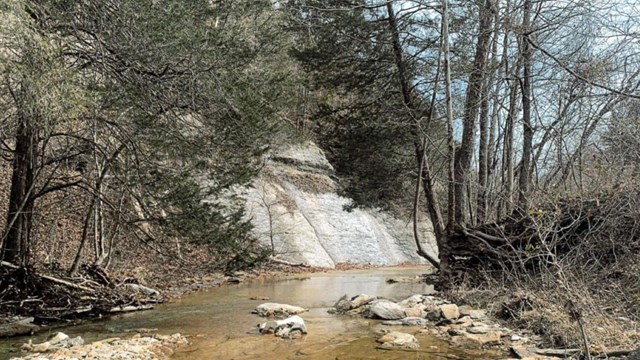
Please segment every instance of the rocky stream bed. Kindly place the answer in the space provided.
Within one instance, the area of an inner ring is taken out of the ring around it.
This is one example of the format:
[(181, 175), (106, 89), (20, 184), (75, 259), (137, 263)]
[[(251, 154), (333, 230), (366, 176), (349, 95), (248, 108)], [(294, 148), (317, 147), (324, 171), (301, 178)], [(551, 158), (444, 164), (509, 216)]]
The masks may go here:
[[(437, 359), (537, 359), (580, 358), (584, 349), (545, 349), (536, 335), (509, 330), (488, 311), (450, 302), (437, 296), (420, 279), (419, 275), (405, 276), (399, 281), (389, 281), (389, 275), (419, 274), (419, 269), (371, 269), (365, 270), (313, 274), (281, 280), (252, 281), (238, 286), (227, 286), (192, 295), (179, 303), (163, 305), (156, 311), (122, 315), (110, 320), (63, 329), (68, 333), (22, 341), (21, 351), (10, 356), (16, 359), (235, 359), (404, 359), (412, 353), (411, 357)], [(626, 349), (595, 349), (590, 349), (593, 358), (640, 359), (640, 354)], [(184, 335), (149, 335), (156, 332)], [(359, 295), (340, 295), (350, 290)]]

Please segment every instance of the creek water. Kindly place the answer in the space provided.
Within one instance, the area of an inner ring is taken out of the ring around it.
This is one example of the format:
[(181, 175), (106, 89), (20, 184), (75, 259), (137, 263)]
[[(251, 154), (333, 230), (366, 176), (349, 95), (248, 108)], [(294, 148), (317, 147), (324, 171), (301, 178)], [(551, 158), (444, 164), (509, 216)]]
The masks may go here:
[[(343, 295), (369, 294), (399, 300), (414, 294), (427, 294), (433, 292), (433, 288), (423, 283), (411, 282), (387, 283), (387, 279), (394, 277), (415, 277), (425, 272), (423, 268), (388, 268), (382, 269), (335, 271), (292, 276), (279, 279), (255, 280), (236, 286), (226, 286), (190, 295), (175, 303), (158, 306), (155, 310), (121, 315), (106, 320), (89, 322), (77, 326), (54, 330), (64, 332), (72, 336), (81, 336), (88, 342), (106, 338), (131, 336), (136, 329), (146, 328), (162, 334), (181, 333), (189, 337), (190, 344), (174, 353), (173, 359), (195, 360), (200, 359), (260, 359), (264, 360), (303, 359), (321, 360), (330, 359), (451, 359), (500, 358), (496, 352), (467, 352), (450, 348), (447, 343), (428, 334), (417, 334), (421, 352), (386, 351), (376, 349), (376, 331), (393, 328), (381, 325), (379, 321), (346, 316), (331, 315), (326, 311)], [(298, 340), (283, 340), (271, 335), (258, 335), (256, 324), (267, 320), (250, 313), (254, 308), (266, 300), (251, 300), (252, 297), (269, 297), (268, 302), (278, 302), (310, 308), (309, 312), (301, 314), (307, 325), (309, 334)], [(0, 339), (0, 360), (9, 359), (28, 338)], [(44, 341), (50, 334), (40, 334), (33, 338), (34, 342)], [(395, 328), (400, 331), (415, 332), (416, 328)]]

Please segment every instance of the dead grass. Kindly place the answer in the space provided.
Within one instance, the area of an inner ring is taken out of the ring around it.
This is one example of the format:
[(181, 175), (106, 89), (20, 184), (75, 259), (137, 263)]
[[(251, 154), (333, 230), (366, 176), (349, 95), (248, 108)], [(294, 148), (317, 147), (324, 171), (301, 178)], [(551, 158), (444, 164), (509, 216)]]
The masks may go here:
[(570, 299), (580, 311), (590, 345), (600, 351), (617, 348), (632, 348), (640, 342), (640, 324), (632, 319), (624, 311), (624, 302), (619, 299), (608, 297), (600, 297), (585, 287), (577, 286), (567, 287), (559, 284), (555, 287), (548, 286), (542, 281), (523, 282), (519, 284), (493, 281), (474, 286), (469, 282), (464, 282), (449, 292), (448, 297), (460, 304), (468, 304), (478, 308), (485, 308), (508, 327), (519, 329), (542, 338), (544, 346), (559, 348), (581, 348), (582, 340), (578, 323), (568, 312), (566, 305)]

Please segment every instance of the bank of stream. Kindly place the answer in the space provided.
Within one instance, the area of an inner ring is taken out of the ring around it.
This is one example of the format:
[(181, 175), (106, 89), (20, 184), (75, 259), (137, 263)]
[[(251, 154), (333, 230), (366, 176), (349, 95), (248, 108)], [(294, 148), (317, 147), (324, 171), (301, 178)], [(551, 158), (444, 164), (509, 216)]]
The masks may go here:
[[(163, 334), (181, 333), (189, 337), (190, 344), (176, 352), (174, 359), (346, 359), (403, 359), (502, 358), (499, 351), (477, 353), (450, 348), (446, 342), (425, 333), (417, 336), (422, 353), (376, 350), (376, 332), (384, 328), (379, 321), (346, 316), (332, 315), (326, 312), (342, 295), (372, 294), (395, 300), (399, 300), (414, 294), (427, 294), (434, 291), (430, 285), (417, 282), (387, 283), (388, 279), (394, 277), (416, 277), (424, 273), (424, 268), (378, 268), (363, 270), (335, 271), (320, 273), (291, 275), (280, 279), (255, 280), (235, 286), (225, 286), (187, 296), (178, 302), (159, 306), (155, 310), (121, 315), (102, 321), (94, 321), (61, 330), (72, 336), (81, 336), (87, 341), (118, 337), (127, 337), (142, 329)], [(267, 335), (259, 335), (256, 326), (262, 320), (250, 312), (267, 298), (271, 301), (296, 305), (311, 309), (302, 315), (306, 322), (309, 333), (300, 340), (285, 340)], [(0, 340), (0, 359), (4, 360), (17, 355), (21, 344), (27, 341), (27, 337)], [(44, 341), (50, 334), (43, 333), (31, 338), (35, 342)]]

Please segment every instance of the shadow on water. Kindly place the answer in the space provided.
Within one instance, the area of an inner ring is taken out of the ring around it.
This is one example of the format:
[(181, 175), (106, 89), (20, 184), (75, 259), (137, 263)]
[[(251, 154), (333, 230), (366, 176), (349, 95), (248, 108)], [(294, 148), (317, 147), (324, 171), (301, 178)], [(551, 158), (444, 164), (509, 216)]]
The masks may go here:
[[(157, 329), (158, 333), (168, 334), (179, 332), (190, 337), (190, 345), (181, 349), (174, 355), (173, 359), (319, 359), (406, 359), (499, 358), (495, 353), (473, 354), (449, 349), (446, 343), (426, 334), (417, 336), (421, 346), (418, 353), (376, 350), (375, 331), (384, 328), (378, 321), (345, 316), (330, 315), (326, 311), (343, 295), (369, 294), (399, 300), (414, 294), (425, 294), (433, 292), (433, 288), (427, 284), (404, 282), (389, 284), (385, 281), (392, 276), (417, 276), (423, 273), (423, 268), (389, 268), (318, 273), (280, 280), (256, 280), (237, 286), (224, 287), (190, 295), (175, 303), (159, 306), (156, 310), (122, 315), (103, 321), (95, 321), (62, 330), (72, 336), (81, 336), (88, 342), (111, 337), (128, 336), (138, 328)], [(279, 302), (310, 308), (309, 312), (302, 314), (310, 333), (300, 340), (285, 340), (266, 335), (257, 335), (256, 325), (265, 320), (250, 313), (254, 308), (265, 300), (251, 300), (252, 297), (268, 297), (270, 302)], [(0, 360), (9, 359), (27, 339), (23, 337), (0, 341)], [(44, 341), (49, 334), (40, 334), (33, 338), (34, 342)], [(416, 329), (404, 328), (408, 333)]]

